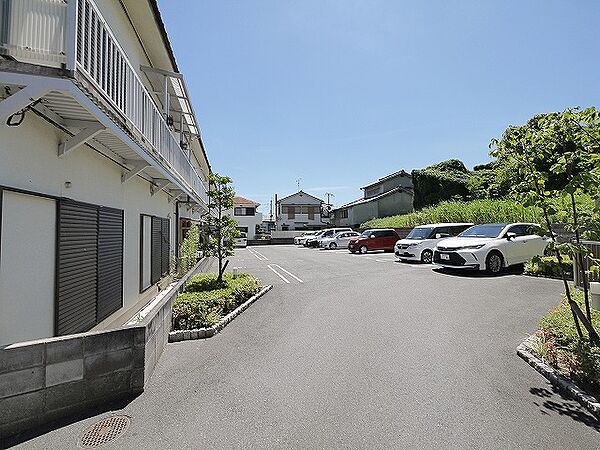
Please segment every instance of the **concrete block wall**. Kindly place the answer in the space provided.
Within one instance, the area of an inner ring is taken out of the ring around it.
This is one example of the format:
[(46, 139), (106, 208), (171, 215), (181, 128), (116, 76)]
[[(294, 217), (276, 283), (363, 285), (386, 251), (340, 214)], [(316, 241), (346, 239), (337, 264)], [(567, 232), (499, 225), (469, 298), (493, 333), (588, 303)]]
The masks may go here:
[(105, 332), (87, 333), (10, 345), (0, 351), (0, 436), (4, 437), (80, 410), (143, 390), (144, 384), (144, 346), (135, 343), (144, 341), (145, 327), (136, 327)]
[(29, 429), (126, 396), (142, 392), (147, 384), (168, 342), (168, 336), (171, 329), (172, 305), (178, 293), (193, 274), (209, 268), (212, 262), (203, 259), (187, 275), (169, 289), (162, 298), (143, 319), (133, 325), (113, 330), (90, 332), (13, 344), (0, 349), (0, 446), (2, 439)]

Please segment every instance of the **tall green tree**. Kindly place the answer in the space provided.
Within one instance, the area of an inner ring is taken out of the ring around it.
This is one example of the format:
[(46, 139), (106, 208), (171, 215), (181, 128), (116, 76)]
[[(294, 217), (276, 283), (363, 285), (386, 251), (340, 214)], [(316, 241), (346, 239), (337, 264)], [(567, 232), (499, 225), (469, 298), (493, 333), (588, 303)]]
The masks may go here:
[(233, 256), (234, 242), (235, 238), (239, 236), (239, 232), (236, 228), (237, 223), (228, 213), (233, 207), (233, 199), (236, 193), (231, 186), (232, 181), (229, 177), (211, 173), (209, 177), (210, 188), (208, 193), (209, 199), (209, 214), (205, 216), (205, 225), (209, 234), (207, 239), (204, 240), (202, 245), (204, 252), (207, 256), (215, 256), (218, 260), (218, 274), (217, 283), (222, 283), (224, 273), (228, 263), (225, 259), (229, 256)]
[[(522, 126), (512, 126), (507, 129), (500, 140), (491, 140), (491, 155), (497, 157), (500, 164), (504, 164), (518, 171), (520, 179), (512, 188), (518, 199), (526, 206), (537, 206), (542, 210), (547, 233), (553, 238), (550, 248), (555, 254), (560, 264), (563, 254), (567, 254), (578, 260), (579, 265), (583, 267), (584, 258), (590, 258), (589, 251), (581, 242), (582, 233), (592, 233), (597, 226), (592, 219), (592, 215), (582, 215), (576, 201), (576, 194), (585, 193), (596, 199), (600, 198), (598, 160), (600, 121), (600, 117), (594, 107), (586, 110), (570, 109), (560, 113), (553, 113), (535, 116)], [(591, 342), (599, 344), (600, 340), (596, 331), (592, 325), (589, 301), (587, 273), (583, 273), (585, 315), (576, 302), (572, 299), (566, 275), (561, 268), (565, 292), (579, 336), (583, 337), (580, 321), (587, 331)], [(575, 237), (572, 242), (557, 242), (552, 229), (551, 216), (561, 217)], [(559, 196), (569, 200), (563, 203), (551, 201)], [(569, 205), (562, 210), (558, 210), (557, 205)]]

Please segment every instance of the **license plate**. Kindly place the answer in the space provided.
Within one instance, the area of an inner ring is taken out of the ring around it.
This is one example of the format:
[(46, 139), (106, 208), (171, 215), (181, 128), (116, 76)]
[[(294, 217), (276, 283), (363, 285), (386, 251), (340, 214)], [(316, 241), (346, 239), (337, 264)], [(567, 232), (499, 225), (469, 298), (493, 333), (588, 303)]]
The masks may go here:
[(440, 258), (443, 260), (450, 260), (450, 255), (448, 254), (440, 254)]

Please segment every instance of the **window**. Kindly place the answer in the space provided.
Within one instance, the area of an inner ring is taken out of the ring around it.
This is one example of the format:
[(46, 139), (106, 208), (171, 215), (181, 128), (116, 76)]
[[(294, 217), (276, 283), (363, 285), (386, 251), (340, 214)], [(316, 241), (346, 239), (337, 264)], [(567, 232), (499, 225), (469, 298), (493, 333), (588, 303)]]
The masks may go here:
[(287, 209), (288, 219), (294, 219), (295, 217), (296, 207), (294, 206), (288, 206)]
[(248, 233), (248, 227), (236, 227), (237, 230), (241, 232)]
[(169, 219), (145, 215), (141, 215), (140, 240), (140, 292), (144, 291), (159, 281), (161, 277), (169, 273), (170, 267), (170, 223)]
[(526, 236), (530, 234), (530, 225), (516, 225), (511, 227), (510, 227), (507, 232), (508, 233), (515, 233), (517, 237), (518, 236)]
[(376, 187), (369, 188), (365, 190), (365, 198), (368, 198), (373, 197), (379, 194), (380, 192), (380, 186), (376, 186)]
[(340, 218), (345, 219), (343, 218), (348, 218), (349, 210), (347, 209), (343, 209), (345, 210), (340, 211)]
[(234, 216), (254, 216), (255, 214), (255, 208), (253, 207), (235, 207), (234, 210)]

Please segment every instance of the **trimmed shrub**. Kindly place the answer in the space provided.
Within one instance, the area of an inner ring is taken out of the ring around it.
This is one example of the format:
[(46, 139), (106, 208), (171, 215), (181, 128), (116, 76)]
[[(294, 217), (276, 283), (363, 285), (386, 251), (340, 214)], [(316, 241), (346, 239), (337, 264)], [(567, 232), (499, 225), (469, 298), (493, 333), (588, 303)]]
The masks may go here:
[[(554, 256), (544, 256), (542, 257), (535, 257), (529, 262), (525, 264), (525, 273), (532, 275), (557, 278), (561, 277), (561, 268), (556, 257)], [(573, 279), (573, 264), (571, 259), (567, 256), (562, 256), (562, 266), (564, 271), (569, 279)]]
[(179, 295), (173, 305), (172, 320), (173, 330), (182, 330), (209, 327), (217, 323), (226, 315), (260, 291), (261, 287), (259, 280), (246, 273), (239, 274), (235, 279), (230, 273), (224, 275), (223, 282), (220, 286), (217, 282), (217, 274), (199, 274), (193, 277), (187, 284), (183, 293)]

